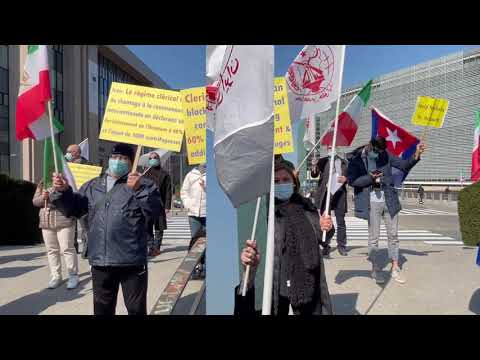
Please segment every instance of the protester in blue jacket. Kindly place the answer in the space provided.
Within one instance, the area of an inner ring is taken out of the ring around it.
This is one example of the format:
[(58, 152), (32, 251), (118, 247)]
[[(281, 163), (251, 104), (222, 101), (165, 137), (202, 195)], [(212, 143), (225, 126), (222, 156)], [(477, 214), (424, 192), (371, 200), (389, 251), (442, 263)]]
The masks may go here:
[(398, 231), (398, 214), (401, 210), (401, 206), (397, 191), (394, 186), (394, 180), (392, 174), (392, 167), (407, 172), (416, 165), (426, 147), (422, 142), (417, 145), (416, 153), (409, 159), (405, 160), (388, 153), (386, 139), (378, 136), (367, 145), (355, 151), (348, 164), (348, 184), (354, 188), (354, 197), (355, 217), (368, 220), (369, 234), (368, 249), (369, 259), (372, 263), (372, 278), (379, 284), (386, 282), (380, 273), (378, 254), (378, 243), (380, 235), (380, 223), (383, 218), (387, 231), (389, 259), (392, 263), (392, 278), (399, 283), (405, 283), (406, 279), (401, 273), (398, 263), (399, 250)]
[(148, 278), (147, 267), (147, 243), (149, 235), (148, 225), (153, 218), (159, 218), (162, 204), (158, 188), (151, 180), (144, 178), (137, 172), (131, 172), (134, 158), (134, 150), (128, 144), (117, 144), (113, 148), (109, 161), (109, 167), (105, 174), (91, 180), (82, 186), (78, 193), (74, 193), (62, 174), (53, 174), (55, 192), (51, 194), (52, 203), (67, 216), (81, 217), (88, 213), (88, 240), (86, 253), (92, 268), (92, 277), (95, 315), (114, 315), (115, 311), (119, 286), (121, 284), (126, 307), (129, 314), (136, 315), (147, 315), (146, 302)]

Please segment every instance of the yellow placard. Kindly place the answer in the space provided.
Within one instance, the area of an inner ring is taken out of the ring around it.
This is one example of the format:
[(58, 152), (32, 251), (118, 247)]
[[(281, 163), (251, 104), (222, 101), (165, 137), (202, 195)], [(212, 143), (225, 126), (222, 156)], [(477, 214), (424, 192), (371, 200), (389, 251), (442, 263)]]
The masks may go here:
[(275, 130), (274, 137), (274, 154), (282, 154), (294, 152), (292, 131), (287, 93), (286, 82), (284, 77), (276, 77), (274, 80), (274, 126)]
[(182, 144), (184, 128), (182, 104), (182, 100), (180, 92), (113, 82), (111, 87), (99, 139), (133, 144), (179, 152)]
[(198, 87), (182, 90), (181, 89), (186, 142), (188, 157), (188, 162), (190, 165), (206, 163), (206, 87)]
[(417, 103), (415, 111), (412, 117), (412, 124), (420, 126), (424, 126), (440, 128), (443, 127), (444, 120), (448, 109), (449, 101), (445, 99), (426, 97), (428, 96), (418, 96)]
[(68, 166), (74, 178), (76, 185), (78, 189), (85, 183), (94, 178), (99, 176), (103, 167), (72, 163), (68, 163)]

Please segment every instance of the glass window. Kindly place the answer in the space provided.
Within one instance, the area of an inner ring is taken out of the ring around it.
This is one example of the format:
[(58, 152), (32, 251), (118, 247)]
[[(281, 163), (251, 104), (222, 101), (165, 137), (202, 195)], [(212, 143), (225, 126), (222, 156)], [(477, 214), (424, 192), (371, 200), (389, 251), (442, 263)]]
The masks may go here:
[(49, 45), (49, 62), (51, 67), (50, 70), (50, 77), (52, 92), (52, 96), (53, 100), (52, 104), (54, 116), (62, 123), (64, 123), (63, 112), (63, 45)]
[(98, 94), (99, 92), (98, 111), (99, 121), (100, 127), (103, 120), (104, 113), (106, 105), (108, 100), (108, 96), (110, 88), (112, 82), (118, 82), (125, 83), (138, 84), (138, 82), (127, 73), (111, 61), (105, 57), (99, 54), (98, 63)]
[(0, 173), (9, 174), (10, 168), (9, 136), (9, 103), (8, 99), (9, 93), (8, 68), (8, 46), (0, 45)]
[(0, 45), (0, 67), (6, 69), (8, 68), (8, 50), (7, 46), (3, 45)]

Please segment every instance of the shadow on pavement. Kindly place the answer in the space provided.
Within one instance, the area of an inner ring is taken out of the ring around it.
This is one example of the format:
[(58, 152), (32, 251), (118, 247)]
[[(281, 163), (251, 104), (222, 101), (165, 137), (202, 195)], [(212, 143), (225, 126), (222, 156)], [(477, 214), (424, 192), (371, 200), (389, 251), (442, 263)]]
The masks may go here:
[(356, 310), (356, 305), (358, 298), (358, 293), (348, 293), (346, 294), (339, 294), (331, 295), (331, 299), (333, 307), (334, 315), (362, 315)]
[(189, 315), (189, 314), (198, 295), (198, 292), (196, 292), (191, 294), (183, 296), (180, 298), (175, 306), (173, 311), (170, 315)]
[(474, 313), (478, 315), (480, 315), (480, 289), (477, 289), (472, 296), (472, 297), (469, 304), (469, 310)]
[[(335, 279), (335, 283), (340, 285), (341, 284), (353, 278), (360, 277), (371, 279), (372, 283), (374, 281), (372, 278), (371, 274), (371, 270), (340, 270), (336, 276)], [(389, 277), (386, 271), (382, 271), (380, 274), (386, 279)], [(385, 284), (378, 284), (379, 287), (383, 287), (385, 286), (387, 282), (383, 283)]]
[(177, 251), (184, 251), (188, 250), (188, 246), (175, 246), (177, 247), (173, 247), (165, 249), (161, 249), (161, 253), (165, 253)]
[(41, 252), (39, 253), (20, 254), (16, 255), (0, 256), (0, 265), (7, 264), (5, 263), (16, 261), (30, 261), (47, 256), (45, 252)]
[[(80, 281), (76, 289), (70, 290), (66, 290), (66, 281), (63, 281), (59, 287), (55, 289), (48, 289), (46, 288), (36, 293), (27, 295), (4, 305), (0, 306), (0, 315), (39, 315), (41, 312), (58, 303), (71, 301), (82, 297), (86, 295), (86, 293), (79, 294), (90, 281), (90, 272), (86, 272), (78, 275), (81, 277), (87, 275), (89, 276)], [(47, 285), (48, 279), (44, 280)]]
[[(398, 260), (400, 268), (402, 268), (403, 264), (409, 260), (403, 255), (423, 256), (427, 256), (431, 253), (439, 253), (444, 252), (440, 250), (424, 251), (418, 251), (407, 249), (399, 249), (399, 258)], [(388, 249), (384, 248), (379, 249), (378, 257), (379, 261), (378, 266), (383, 269), (392, 263), (388, 257)], [(368, 252), (364, 252), (365, 257), (368, 257)]]
[(27, 266), (25, 267), (10, 267), (0, 268), (0, 278), (10, 278), (20, 276), (24, 274), (44, 267), (45, 266)]

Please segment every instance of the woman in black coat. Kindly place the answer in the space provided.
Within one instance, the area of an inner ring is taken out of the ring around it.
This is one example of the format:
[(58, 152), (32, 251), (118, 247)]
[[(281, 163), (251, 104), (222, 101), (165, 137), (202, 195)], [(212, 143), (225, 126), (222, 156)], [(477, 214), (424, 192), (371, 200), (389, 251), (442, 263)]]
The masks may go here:
[[(327, 230), (332, 236), (334, 231), (331, 220), (328, 215), (320, 217), (317, 209), (310, 201), (299, 194), (300, 184), (294, 173), (295, 169), (290, 162), (283, 160), (275, 163), (275, 248), (272, 304), (271, 315), (288, 315), (291, 307), (295, 315), (321, 315), (333, 313), (330, 297), (327, 286), (323, 261), (319, 246), (322, 240), (322, 231)], [(247, 287), (247, 293), (245, 297), (241, 296), (242, 283), (235, 289), (235, 315), (253, 315), (258, 313), (255, 309), (255, 270), (261, 258), (253, 241), (247, 240), (246, 245), (241, 254), (241, 261), (244, 266), (250, 265), (251, 269)]]

